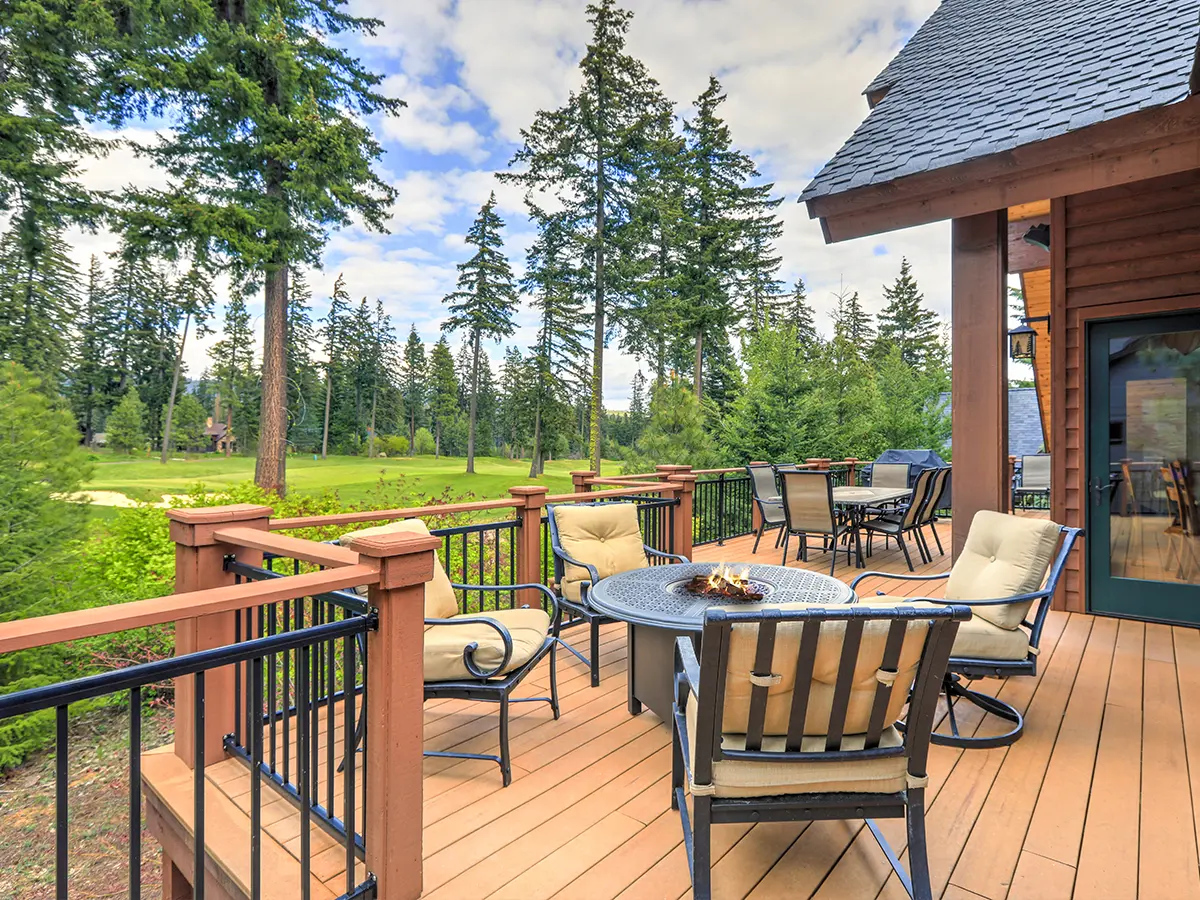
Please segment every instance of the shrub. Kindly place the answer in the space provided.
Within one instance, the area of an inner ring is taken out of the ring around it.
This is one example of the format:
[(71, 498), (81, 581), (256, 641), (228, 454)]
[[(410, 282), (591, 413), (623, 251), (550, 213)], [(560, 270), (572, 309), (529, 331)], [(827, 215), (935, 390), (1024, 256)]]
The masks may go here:
[(383, 451), (390, 457), (395, 457), (408, 455), (409, 449), (409, 442), (407, 437), (399, 435), (385, 436), (381, 442)]
[(107, 444), (115, 450), (127, 453), (135, 449), (141, 449), (146, 445), (147, 437), (145, 430), (145, 407), (135, 387), (131, 386), (115, 409), (109, 415), (106, 422)]
[(436, 443), (431, 431), (427, 428), (423, 427), (416, 430), (415, 435), (415, 451), (416, 455), (434, 455), (436, 447)]

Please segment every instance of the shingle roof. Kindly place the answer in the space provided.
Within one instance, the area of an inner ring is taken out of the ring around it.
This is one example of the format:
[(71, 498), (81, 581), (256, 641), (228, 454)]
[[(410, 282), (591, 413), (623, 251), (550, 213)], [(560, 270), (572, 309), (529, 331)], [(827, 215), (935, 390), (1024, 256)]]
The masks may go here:
[[(1019, 456), (1038, 454), (1044, 451), (1045, 442), (1036, 390), (1031, 388), (1009, 388), (1008, 399), (1008, 455)], [(940, 402), (945, 404), (944, 415), (949, 419), (952, 415), (951, 396), (949, 392), (943, 392), (940, 396)]]
[(1200, 0), (945, 0), (866, 91), (887, 90), (885, 97), (805, 190), (801, 201), (952, 165), (1046, 139), (1136, 111), (1184, 100), (1200, 28)]

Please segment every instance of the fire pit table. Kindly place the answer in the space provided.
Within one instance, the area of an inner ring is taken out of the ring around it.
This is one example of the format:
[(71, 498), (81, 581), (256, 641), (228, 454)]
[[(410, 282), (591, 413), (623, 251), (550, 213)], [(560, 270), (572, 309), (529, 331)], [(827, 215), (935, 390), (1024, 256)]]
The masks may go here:
[(628, 623), (628, 674), (630, 714), (637, 715), (645, 704), (662, 720), (669, 723), (673, 697), (675, 638), (687, 635), (699, 644), (706, 609), (713, 606), (803, 605), (849, 603), (857, 602), (856, 593), (846, 584), (829, 576), (805, 570), (765, 564), (734, 564), (728, 568), (739, 576), (744, 573), (750, 593), (761, 595), (761, 599), (743, 600), (721, 593), (698, 593), (693, 590), (695, 576), (709, 576), (722, 566), (714, 563), (697, 563), (652, 566), (612, 575), (599, 581), (589, 592), (589, 604), (610, 617)]

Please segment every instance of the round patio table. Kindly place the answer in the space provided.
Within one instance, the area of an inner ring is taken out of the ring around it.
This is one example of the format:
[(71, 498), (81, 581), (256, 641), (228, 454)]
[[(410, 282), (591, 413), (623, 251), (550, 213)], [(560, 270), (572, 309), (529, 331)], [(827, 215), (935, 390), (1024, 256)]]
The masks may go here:
[(664, 722), (670, 722), (673, 695), (675, 638), (689, 635), (698, 645), (706, 611), (713, 606), (743, 605), (747, 607), (849, 603), (857, 601), (856, 593), (844, 582), (816, 572), (767, 564), (729, 564), (736, 573), (749, 569), (747, 577), (764, 599), (760, 601), (739, 601), (725, 596), (692, 593), (684, 587), (694, 576), (710, 574), (720, 563), (694, 563), (652, 566), (613, 575), (599, 581), (588, 593), (589, 604), (609, 617), (628, 623), (628, 674), (630, 714), (639, 714), (645, 704)]

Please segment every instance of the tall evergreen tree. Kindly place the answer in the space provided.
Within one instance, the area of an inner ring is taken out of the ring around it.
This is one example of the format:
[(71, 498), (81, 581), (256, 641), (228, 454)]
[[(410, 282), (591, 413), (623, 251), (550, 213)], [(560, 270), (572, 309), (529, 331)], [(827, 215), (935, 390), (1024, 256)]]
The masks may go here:
[(454, 361), (444, 334), (438, 340), (430, 354), (429, 377), (430, 411), (434, 428), (435, 444), (435, 457), (442, 455), (444, 447), (443, 439), (448, 429), (452, 428), (455, 417), (459, 415), (458, 384)]
[(172, 445), (172, 423), (179, 382), (183, 368), (183, 357), (190, 325), (194, 319), (198, 334), (205, 335), (207, 319), (212, 315), (215, 299), (208, 274), (194, 266), (176, 283), (172, 298), (164, 298), (163, 311), (171, 324), (176, 324), (181, 313), (183, 322), (173, 368), (172, 382), (163, 420), (161, 454), (161, 463), (166, 464)]
[(100, 422), (112, 405), (111, 385), (113, 378), (111, 367), (111, 346), (113, 335), (112, 308), (107, 289), (107, 283), (100, 260), (93, 254), (90, 258), (86, 285), (78, 323), (79, 337), (76, 353), (76, 363), (70, 374), (70, 399), (74, 413), (83, 433), (84, 443), (90, 445)]
[(459, 276), (456, 290), (443, 299), (449, 306), (450, 317), (443, 323), (443, 331), (461, 330), (466, 333), (471, 350), (471, 372), (466, 473), (474, 473), (482, 346), (482, 340), (487, 337), (498, 341), (512, 334), (514, 327), (512, 319), (518, 304), (518, 294), (509, 262), (503, 251), (503, 221), (495, 211), (496, 200), (493, 192), (468, 231), (465, 242), (476, 250), (469, 260), (458, 265)]
[(816, 347), (822, 339), (816, 328), (812, 308), (808, 300), (806, 287), (802, 278), (797, 278), (790, 293), (779, 298), (772, 316), (775, 323), (791, 325), (794, 329), (795, 337), (800, 345), (810, 349)]
[(523, 145), (511, 162), (521, 169), (500, 176), (526, 188), (526, 200), (534, 219), (545, 218), (541, 195), (550, 194), (586, 265), (584, 285), (593, 301), (593, 337), (590, 400), (591, 466), (598, 472), (601, 466), (600, 423), (603, 410), (603, 356), (610, 313), (622, 307), (631, 292), (629, 273), (623, 270), (622, 259), (630, 254), (634, 234), (626, 227), (634, 218), (639, 199), (635, 187), (646, 182), (636, 176), (646, 161), (645, 144), (670, 121), (671, 107), (645, 66), (626, 52), (626, 37), (633, 14), (618, 7), (615, 0), (596, 0), (585, 8), (593, 33), (579, 66), (582, 83), (559, 110), (537, 112), (533, 123), (521, 133)]
[(211, 364), (210, 371), (222, 401), (222, 414), (234, 425), (233, 434), (242, 447), (250, 440), (253, 417), (251, 408), (255, 398), (254, 386), (256, 381), (254, 352), (255, 344), (250, 315), (242, 292), (235, 288), (225, 308), (221, 339), (210, 347), (208, 354)]
[(286, 336), (289, 440), (294, 444), (303, 444), (307, 451), (317, 448), (319, 431), (318, 414), (320, 399), (320, 380), (317, 367), (312, 357), (314, 343), (316, 339), (311, 306), (312, 292), (302, 271), (293, 266), (290, 277), (287, 311), (287, 327)]
[(838, 300), (835, 315), (835, 335), (845, 338), (859, 356), (865, 357), (875, 339), (875, 331), (871, 324), (870, 317), (863, 308), (858, 293), (843, 291), (835, 296)]
[(260, 487), (282, 493), (285, 488), (288, 272), (295, 263), (317, 264), (330, 227), (349, 225), (353, 217), (381, 231), (395, 190), (373, 170), (382, 150), (366, 121), (370, 115), (395, 113), (403, 104), (380, 93), (381, 76), (370, 71), (342, 47), (356, 36), (374, 34), (380, 22), (347, 13), (345, 0), (288, 0), (282, 3), (244, 2), (195, 6), (192, 15), (180, 15), (170, 4), (150, 4), (139, 24), (145, 51), (113, 75), (125, 89), (111, 113), (116, 122), (151, 112), (168, 118), (157, 142), (140, 149), (168, 175), (166, 189), (131, 192), (130, 233), (168, 248), (185, 247), (203, 260), (217, 256), (227, 261), (236, 277), (251, 276), (264, 284), (264, 334), (261, 383), (262, 419), (255, 478)]
[(878, 316), (878, 333), (874, 352), (877, 357), (886, 356), (891, 345), (899, 347), (903, 361), (915, 369), (923, 369), (932, 358), (936, 358), (940, 341), (938, 315), (923, 306), (924, 298), (911, 271), (907, 258), (902, 258), (900, 272), (892, 285), (882, 288), (887, 304)]
[(322, 322), (322, 335), (324, 350), (327, 359), (325, 377), (325, 398), (321, 450), (321, 458), (325, 459), (328, 454), (330, 434), (330, 425), (334, 387), (339, 372), (345, 361), (341, 359), (349, 311), (349, 295), (345, 287), (344, 276), (339, 273), (334, 284), (328, 312)]
[(418, 427), (424, 426), (426, 418), (426, 407), (429, 390), (428, 377), (429, 375), (425, 347), (413, 322), (403, 352), (401, 375), (402, 383), (401, 387), (404, 417), (408, 426), (409, 446), (409, 455), (414, 456), (416, 452), (416, 432)]
[[(80, 277), (60, 230), (32, 224), (26, 218), (16, 218), (0, 241), (0, 357), (16, 362), (43, 379), (43, 388), (56, 389), (61, 387), (64, 370), (70, 356), (72, 331), (78, 311)], [(29, 227), (36, 227), (37, 234), (27, 234)]]

